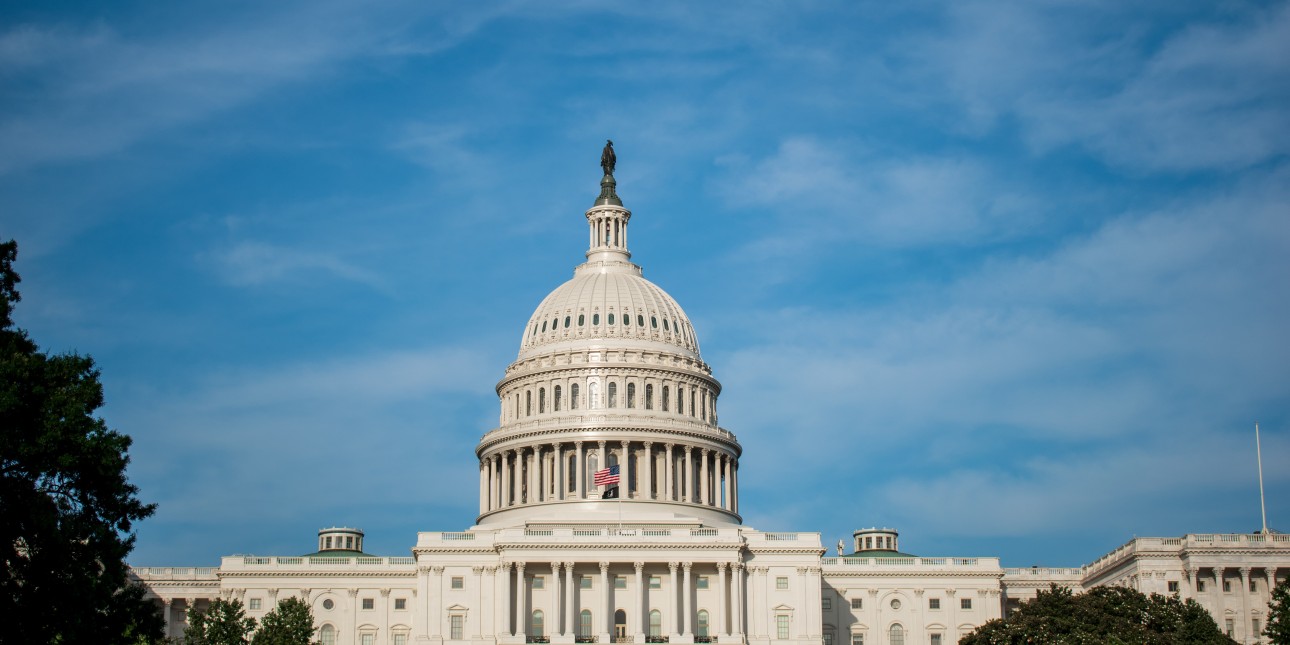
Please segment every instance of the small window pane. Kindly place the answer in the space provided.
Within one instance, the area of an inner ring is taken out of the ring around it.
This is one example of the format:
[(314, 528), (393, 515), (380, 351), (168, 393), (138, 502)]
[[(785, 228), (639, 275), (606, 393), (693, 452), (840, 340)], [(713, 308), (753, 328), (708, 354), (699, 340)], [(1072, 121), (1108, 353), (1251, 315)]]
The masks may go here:
[(397, 610), (406, 610), (406, 599), (402, 598), (399, 598), (394, 601), (395, 602), (394, 609)]
[(607, 321), (608, 325), (613, 325), (614, 323), (615, 317), (613, 313), (609, 313)]
[(592, 578), (589, 576), (582, 576), (580, 579), (580, 589), (592, 589)]
[(451, 577), (451, 589), (464, 589), (464, 577)]
[(614, 589), (627, 589), (627, 578), (624, 576), (615, 576), (614, 581)]
[(581, 313), (578, 317), (578, 325), (579, 327), (584, 326), (585, 320), (585, 315)]
[(962, 598), (961, 601), (961, 609), (968, 610), (972, 609), (972, 602), (970, 598)]
[(570, 327), (571, 321), (571, 317), (567, 316), (566, 315), (564, 322), (564, 327), (566, 328)]
[(776, 589), (781, 590), (785, 590), (789, 588), (789, 581), (788, 577), (782, 576), (776, 577)]
[(661, 589), (661, 578), (658, 576), (650, 576), (648, 580), (648, 585), (650, 589)]
[(670, 331), (670, 330), (667, 318), (663, 319), (663, 325), (664, 331)]
[(253, 610), (257, 610), (261, 609), (261, 599), (257, 598), (249, 599), (248, 609)]
[(533, 576), (531, 583), (531, 588), (537, 590), (544, 589), (544, 576)]
[(362, 601), (362, 609), (367, 610), (374, 609), (374, 599), (370, 598), (363, 598)]
[(696, 581), (696, 589), (709, 589), (709, 578), (706, 576), (699, 576)]
[(658, 321), (657, 317), (652, 316), (651, 319), (651, 327), (655, 329), (659, 328), (658, 327)]
[(547, 324), (544, 320), (542, 326), (541, 331), (544, 332), (545, 332), (547, 327)]
[(851, 599), (851, 609), (863, 609), (863, 600), (860, 598), (855, 598)]
[(638, 314), (637, 317), (637, 322), (638, 326), (644, 327), (645, 324), (644, 321), (643, 315)]
[(599, 313), (595, 313), (592, 318), (592, 322), (593, 326), (598, 326), (600, 323), (600, 317)]

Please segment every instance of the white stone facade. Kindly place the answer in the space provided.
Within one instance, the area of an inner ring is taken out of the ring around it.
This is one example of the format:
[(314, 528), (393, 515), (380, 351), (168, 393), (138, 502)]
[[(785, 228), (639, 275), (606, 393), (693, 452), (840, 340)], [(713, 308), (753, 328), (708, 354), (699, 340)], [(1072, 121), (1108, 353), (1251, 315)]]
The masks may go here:
[[(705, 642), (792, 645), (939, 645), (949, 643), (1054, 582), (1078, 589), (1105, 584), (1129, 584), (1139, 589), (1194, 597), (1249, 644), (1253, 623), (1266, 609), (1268, 588), (1290, 570), (1290, 544), (1281, 535), (1195, 536), (1173, 539), (1137, 539), (1085, 568), (1073, 569), (1002, 569), (996, 557), (930, 558), (899, 553), (894, 529), (857, 530), (850, 554), (827, 558), (818, 533), (765, 533), (742, 525), (738, 502), (741, 447), (734, 434), (718, 425), (717, 401), (722, 388), (700, 356), (697, 335), (681, 307), (630, 261), (626, 235), (631, 213), (621, 205), (612, 176), (604, 177), (596, 204), (586, 212), (590, 241), (586, 262), (540, 303), (522, 332), (519, 354), (498, 384), (499, 426), (485, 433), (475, 450), (479, 463), (479, 515), (475, 526), (460, 532), (420, 532), (409, 557), (374, 557), (362, 552), (362, 532), (341, 527), (319, 531), (317, 554), (294, 557), (228, 556), (215, 568), (134, 568), (133, 574), (164, 609), (169, 636), (181, 636), (187, 609), (220, 597), (241, 599), (251, 617), (260, 618), (287, 596), (301, 597), (311, 605), (324, 643), (343, 645)], [(618, 466), (617, 496), (595, 481), (596, 470)]]

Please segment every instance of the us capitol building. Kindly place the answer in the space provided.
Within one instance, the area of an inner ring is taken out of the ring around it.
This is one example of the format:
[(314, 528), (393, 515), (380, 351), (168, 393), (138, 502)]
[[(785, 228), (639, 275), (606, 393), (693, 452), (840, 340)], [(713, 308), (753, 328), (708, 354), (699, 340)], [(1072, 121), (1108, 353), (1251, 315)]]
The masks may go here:
[(181, 637), (188, 608), (204, 609), (213, 598), (238, 598), (258, 620), (285, 597), (302, 597), (311, 607), (325, 645), (589, 643), (704, 643), (772, 645), (945, 645), (1057, 583), (1078, 591), (1104, 584), (1196, 598), (1239, 643), (1258, 643), (1272, 587), (1290, 572), (1290, 536), (1279, 534), (1193, 534), (1170, 538), (1137, 538), (1085, 567), (1066, 569), (1004, 569), (996, 557), (921, 557), (901, 552), (896, 529), (860, 529), (830, 557), (817, 532), (763, 532), (742, 524), (739, 500), (741, 443), (717, 422), (721, 386), (700, 354), (696, 332), (678, 302), (643, 276), (627, 247), (630, 212), (617, 197), (612, 148), (607, 145), (599, 196), (586, 214), (589, 249), (572, 277), (544, 298), (522, 330), (519, 353), (496, 387), (500, 408), (499, 426), (483, 434), (476, 449), (479, 466), (479, 514), (475, 525), (464, 531), (420, 532), (409, 557), (378, 557), (363, 552), (363, 531), (341, 527), (318, 531), (315, 553), (288, 557), (226, 556), (217, 568), (134, 567), (131, 574), (163, 610), (168, 636)]

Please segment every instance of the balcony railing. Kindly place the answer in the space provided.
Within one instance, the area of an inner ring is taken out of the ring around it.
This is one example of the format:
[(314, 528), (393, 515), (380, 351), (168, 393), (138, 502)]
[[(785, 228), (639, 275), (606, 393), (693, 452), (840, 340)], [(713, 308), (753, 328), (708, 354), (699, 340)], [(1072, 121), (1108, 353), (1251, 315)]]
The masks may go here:
[(575, 636), (575, 643), (598, 643), (598, 635), (587, 635), (585, 636)]
[(645, 639), (645, 643), (669, 643), (669, 636), (663, 635), (647, 635)]

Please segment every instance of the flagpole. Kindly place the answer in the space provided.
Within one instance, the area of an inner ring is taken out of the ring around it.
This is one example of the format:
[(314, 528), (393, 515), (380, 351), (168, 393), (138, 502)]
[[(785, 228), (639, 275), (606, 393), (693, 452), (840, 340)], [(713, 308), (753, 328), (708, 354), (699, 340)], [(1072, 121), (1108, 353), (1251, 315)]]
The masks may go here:
[(1256, 437), (1256, 452), (1258, 464), (1258, 470), (1260, 494), (1260, 502), (1262, 518), (1262, 529), (1261, 533), (1266, 536), (1269, 532), (1266, 517), (1266, 508), (1265, 504), (1261, 454), (1261, 443), (1259, 433), (1259, 426), (1257, 422), (1255, 423)]

